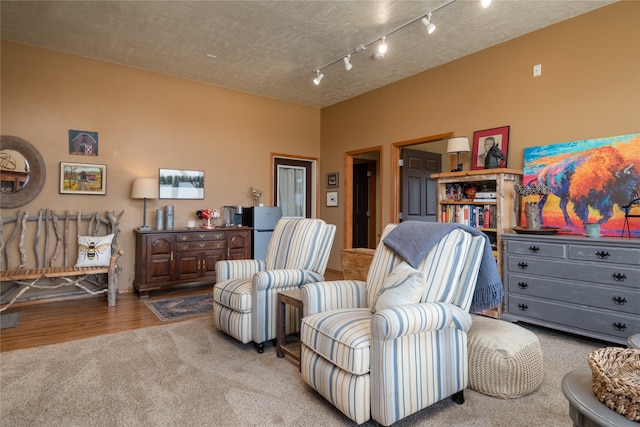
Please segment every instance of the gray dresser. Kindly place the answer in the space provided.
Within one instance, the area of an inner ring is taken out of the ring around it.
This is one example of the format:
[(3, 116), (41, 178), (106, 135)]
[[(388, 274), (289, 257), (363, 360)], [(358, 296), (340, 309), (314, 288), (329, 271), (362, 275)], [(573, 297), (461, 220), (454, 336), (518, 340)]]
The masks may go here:
[(503, 235), (504, 264), (505, 310), (502, 319), (510, 321), (517, 320), (620, 344), (626, 344), (629, 336), (640, 333), (640, 239), (608, 238), (590, 238), (574, 235), (540, 235), (507, 233)]

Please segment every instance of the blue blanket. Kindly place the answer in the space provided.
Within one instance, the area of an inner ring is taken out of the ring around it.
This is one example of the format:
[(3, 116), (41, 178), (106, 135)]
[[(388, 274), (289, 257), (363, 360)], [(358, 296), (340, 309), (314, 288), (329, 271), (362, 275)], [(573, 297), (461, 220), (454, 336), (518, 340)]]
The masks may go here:
[(470, 309), (472, 313), (481, 312), (496, 307), (502, 303), (503, 295), (503, 288), (500, 276), (488, 237), (483, 232), (471, 227), (454, 223), (433, 223), (414, 221), (406, 221), (401, 223), (390, 232), (384, 239), (384, 244), (414, 268), (424, 259), (433, 246), (439, 242), (445, 235), (455, 229), (461, 229), (475, 236), (483, 236), (485, 240), (485, 245), (478, 275), (477, 282)]

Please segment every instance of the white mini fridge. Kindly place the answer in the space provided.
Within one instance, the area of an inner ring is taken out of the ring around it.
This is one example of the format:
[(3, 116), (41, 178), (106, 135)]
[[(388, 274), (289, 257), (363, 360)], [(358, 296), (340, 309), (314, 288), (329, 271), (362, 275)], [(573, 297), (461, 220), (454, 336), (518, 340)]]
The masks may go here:
[(252, 233), (252, 258), (255, 259), (265, 260), (269, 242), (276, 224), (282, 216), (282, 211), (280, 207), (253, 207), (243, 208), (243, 225), (248, 226), (253, 228)]

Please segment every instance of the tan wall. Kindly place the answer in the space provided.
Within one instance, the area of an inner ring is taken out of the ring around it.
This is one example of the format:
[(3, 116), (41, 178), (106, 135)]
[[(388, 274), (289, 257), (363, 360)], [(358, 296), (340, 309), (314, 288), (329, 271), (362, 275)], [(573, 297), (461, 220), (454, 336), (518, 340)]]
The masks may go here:
[[(142, 223), (142, 201), (129, 199), (133, 177), (157, 176), (159, 168), (193, 169), (205, 171), (205, 200), (155, 200), (148, 203), (147, 223), (154, 224), (155, 209), (174, 204), (176, 226), (185, 226), (188, 219), (195, 219), (195, 211), (204, 208), (220, 208), (225, 205), (251, 205), (250, 186), (264, 188), (262, 203), (270, 204), (270, 156), (272, 152), (318, 158), (320, 153), (320, 110), (135, 69), (13, 43), (2, 40), (1, 133), (26, 139), (38, 148), (46, 163), (47, 177), (43, 191), (30, 203), (20, 208), (34, 213), (40, 208), (89, 212), (124, 209), (120, 244), (125, 250), (120, 289), (131, 288), (134, 275), (134, 229)], [(59, 195), (59, 161), (107, 164), (107, 195)], [(99, 132), (99, 157), (87, 157), (69, 154), (68, 133), (69, 129)], [(1, 215), (10, 216), (15, 210), (4, 209)]]
[[(339, 170), (344, 176), (344, 152), (382, 145), (382, 224), (390, 223), (391, 144), (449, 132), (472, 137), (474, 131), (510, 125), (510, 141), (508, 153), (508, 167), (523, 168), (523, 151), (525, 147), (640, 132), (640, 2), (623, 1), (501, 44), (322, 110), (322, 170), (326, 172)], [(344, 237), (344, 228), (339, 226), (329, 267), (339, 269)], [(336, 224), (344, 223), (344, 211), (323, 207), (320, 216)], [(534, 64), (542, 64), (542, 76), (531, 77)], [(339, 190), (340, 204), (344, 207), (344, 185), (342, 180)], [(470, 168), (469, 155), (461, 155), (465, 170)]]

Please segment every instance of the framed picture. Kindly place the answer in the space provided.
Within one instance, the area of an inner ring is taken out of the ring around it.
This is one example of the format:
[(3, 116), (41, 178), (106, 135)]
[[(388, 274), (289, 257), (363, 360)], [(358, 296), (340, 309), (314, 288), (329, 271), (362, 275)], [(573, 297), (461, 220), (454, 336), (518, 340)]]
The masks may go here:
[(339, 187), (339, 183), (338, 176), (339, 176), (338, 172), (333, 172), (331, 173), (327, 173), (327, 185), (326, 183), (327, 188), (337, 188)]
[(507, 166), (507, 159), (509, 139), (509, 126), (504, 126), (495, 128), (474, 132), (471, 165), (471, 170), (479, 170), (489, 168), (503, 168)]
[(60, 194), (81, 194), (106, 195), (107, 170), (106, 165), (76, 163), (60, 162)]
[(330, 191), (326, 193), (326, 206), (329, 207), (337, 207), (338, 205), (338, 192), (336, 191)]
[(98, 156), (98, 132), (74, 130), (69, 130), (69, 154), (91, 156)]
[(159, 199), (204, 199), (204, 171), (173, 169), (159, 169)]

